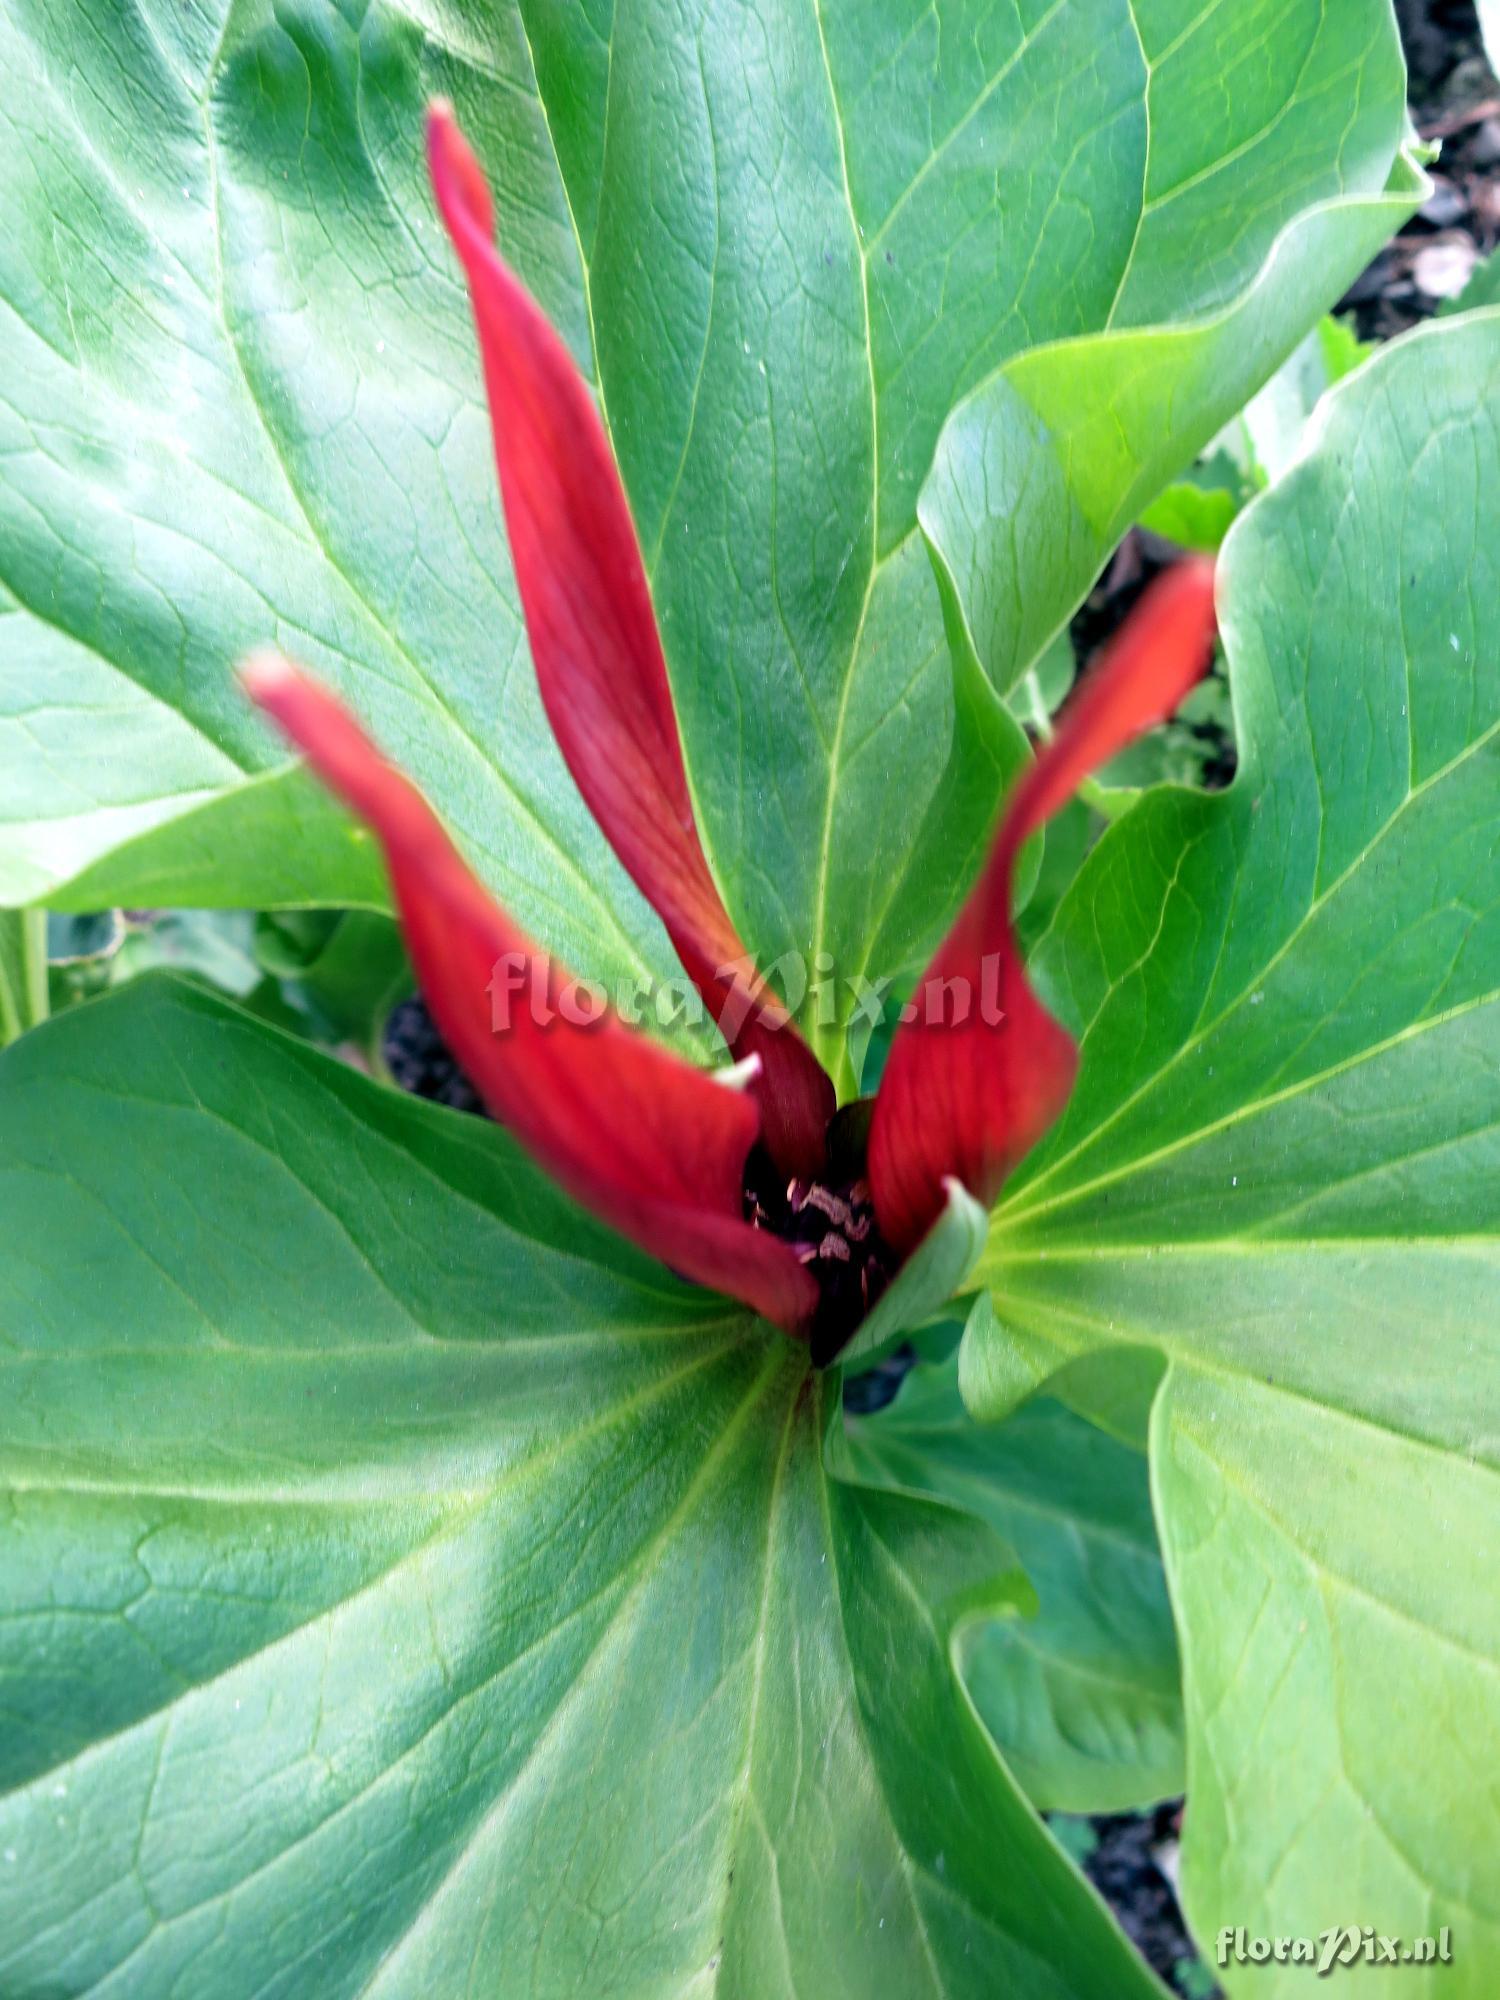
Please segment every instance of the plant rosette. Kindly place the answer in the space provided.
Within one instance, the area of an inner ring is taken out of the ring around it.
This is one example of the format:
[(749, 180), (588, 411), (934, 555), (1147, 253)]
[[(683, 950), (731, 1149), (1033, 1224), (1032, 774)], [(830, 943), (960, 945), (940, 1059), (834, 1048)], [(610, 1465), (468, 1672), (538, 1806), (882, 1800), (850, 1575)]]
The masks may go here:
[[(1159, 1991), (1037, 1815), (1188, 1790), (1182, 1890), (1197, 1935), (1317, 1933), (1349, 1912), (1395, 1935), (1452, 1927), (1444, 1990), (1481, 1994), (1500, 1942), (1493, 1281), (1500, 927), (1495, 918), (1500, 312), (1461, 315), (1373, 357), (1324, 400), (1292, 465), (1230, 528), (1215, 579), (1242, 761), (1228, 793), (1149, 789), (1108, 827), (1024, 964), (1011, 927), (1033, 837), (1093, 768), (1171, 708), (1207, 664), (1214, 575), (1202, 561), (1169, 572), (1082, 681), (1034, 759), (1005, 707), (1119, 533), (1291, 350), (1413, 194), (1389, 10), (1169, 25), (1070, 6), (972, 43), (973, 71), (885, 21), (762, 8), (763, 68), (724, 23), (480, 11), (475, 17), (293, 4), (141, 15), (76, 49), (83, 75), (53, 133), (88, 230), (18, 237), (17, 450), (0, 481), (32, 739), (0, 845), (11, 902), (395, 905), (427, 1000), (501, 1126), (406, 1099), (195, 985), (153, 974), (35, 1026), (33, 922), (3, 936), (14, 1041), (0, 1058), (0, 1466), (5, 1478), (0, 1986), (8, 1994), (1100, 1994)], [(453, 284), (419, 204), (409, 132), (442, 84), (494, 163), (495, 199), (446, 110), (430, 126), (433, 183), (477, 321), (512, 568), (496, 582)], [(916, 986), (873, 1101), (856, 1112), (850, 1013), (791, 1009), (743, 940)], [(968, 1320), (955, 1367), (923, 1369), (884, 1416), (842, 1420), (837, 1359), (909, 1328), (958, 1293)], [(563, 1005), (575, 978), (672, 977), (669, 945), (727, 1043)], [(41, 800), (34, 737), (66, 719), (78, 783)], [(228, 661), (264, 641), (244, 684), (307, 756), (288, 766), (233, 684)], [(98, 216), (159, 311), (114, 311)], [(55, 24), (0, 28), (45, 97)], [(978, 204), (933, 308), (931, 244)], [(137, 396), (168, 379), (177, 428), (147, 437)], [(1226, 1966), (1229, 1990), (1279, 1991), (1292, 1969)]]

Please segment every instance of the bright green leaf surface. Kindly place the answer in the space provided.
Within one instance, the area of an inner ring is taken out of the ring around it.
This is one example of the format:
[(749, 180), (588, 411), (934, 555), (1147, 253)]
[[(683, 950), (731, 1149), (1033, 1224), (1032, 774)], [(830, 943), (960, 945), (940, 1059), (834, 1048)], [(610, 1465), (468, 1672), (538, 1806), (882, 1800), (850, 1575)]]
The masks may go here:
[(26, 0), (0, 22), (0, 59), (10, 80), (1, 160), (12, 221), (0, 262), (5, 311), (0, 502), (6, 674), (0, 702), (0, 897), (15, 901), (60, 886), (54, 902), (361, 902), (383, 893), (368, 851), (299, 775), (232, 685), (231, 665), (252, 644), (282, 643), (341, 685), (432, 794), (517, 915), (583, 964), (607, 972), (669, 962), (663, 939), (609, 860), (565, 776), (540, 712), (505, 557), (468, 312), (424, 182), (420, 117), (432, 90), (449, 90), (499, 179), (509, 252), (586, 356), (576, 252), (520, 23), (511, 8), (422, 10), (301, 0), (278, 6), (96, 1), (65, 9)]
[[(1151, 793), (1093, 851), (1038, 954), (1039, 974), (1083, 1038), (1081, 1080), (1067, 1115), (1005, 1194), (984, 1263), (999, 1315), (965, 1353), (963, 1387), (977, 1407), (998, 1407), (1068, 1357), (1159, 1349), (1190, 1374), (1157, 1415), (1158, 1499), (1183, 1629), (1190, 1718), (1187, 1870), (1200, 1929), (1247, 1921), (1246, 1897), (1288, 1931), (1323, 1894), (1324, 1919), (1399, 1929), (1420, 1902), (1469, 1926), (1473, 1949), (1442, 1990), (1488, 1993), (1483, 1940), (1500, 1911), (1500, 1796), (1435, 1777), (1500, 1729), (1498, 1637), (1470, 1604), (1465, 1549), (1493, 1543), (1500, 1454), (1500, 1239), (1494, 1198), (1500, 1107), (1500, 581), (1492, 525), (1500, 513), (1500, 312), (1443, 322), (1382, 352), (1326, 399), (1309, 455), (1239, 520), (1224, 547), (1222, 609), (1243, 761), (1228, 794)], [(1338, 1816), (1370, 1788), (1359, 1761), (1376, 1742), (1385, 1777), (1366, 1799), (1368, 1876), (1355, 1875)], [(1345, 1763), (1326, 1810), (1285, 1772), (1297, 1740)], [(1274, 1688), (1313, 1592), (1326, 1601), (1285, 1689)], [(1268, 1713), (1267, 1734), (1234, 1734), (1217, 1697), (1239, 1672), (1235, 1714)], [(1365, 1453), (1358, 1522), (1340, 1467)], [(1242, 1423), (1265, 1439), (1249, 1493)], [(1214, 1627), (1253, 1631), (1242, 1662)], [(1227, 1825), (1238, 1848), (1233, 1864), (1213, 1860)], [(1375, 1628), (1401, 1634), (1398, 1668)], [(1177, 1410), (1191, 1411), (1191, 1441), (1179, 1441)]]
[[(465, 306), (422, 179), (418, 125), (427, 94), (451, 93), (495, 180), (505, 246), (597, 378), (653, 576), (707, 840), (733, 910), (760, 953), (829, 950), (845, 978), (914, 965), (953, 906), (1020, 737), (957, 696), (914, 502), (944, 419), (958, 396), (1038, 344), (1227, 308), (1223, 333), (1183, 346), (1131, 335), (1129, 395), (1087, 349), (1039, 364), (1064, 401), (1165, 430), (1126, 482), (1137, 508), (1275, 363), (1401, 210), (1381, 196), (1399, 137), (1403, 86), (1388, 0), (1314, 11), (1261, 0), (1191, 16), (1165, 0), (969, 0), (915, 20), (881, 0), (583, 6), (395, 0), (21, 2), (0, 26), (8, 94), (0, 162), (11, 222), (0, 261), (6, 685), (0, 700), (0, 897), (55, 902), (361, 903), (382, 893), (370, 859), (252, 720), (228, 678), (244, 646), (280, 640), (339, 682), (425, 786), (520, 919), (589, 973), (662, 967), (664, 940), (601, 847), (547, 740), (513, 603)], [(1029, 490), (1017, 641), (1064, 616), (1090, 559), (1039, 483)]]
[(956, 1361), (915, 1370), (888, 1411), (847, 1424), (852, 1464), (861, 1475), (962, 1505), (993, 1525), (1015, 1550), (1040, 1600), (1036, 1618), (1003, 1620), (975, 1629), (964, 1655), (964, 1674), (976, 1704), (1013, 1770), (1040, 1809), (1113, 1813), (1169, 1796), (1183, 1789), (1182, 1722), (1176, 1642), (1152, 1515), (1145, 1459), (1046, 1398), (1032, 1401), (1000, 1427), (977, 1425), (959, 1398)]
[(1152, 1985), (1006, 1776), (956, 1683), (951, 1656), (965, 1621), (1025, 1599), (992, 1530), (954, 1510), (832, 1479), (824, 1472), (822, 1391), (801, 1350), (624, 1249), (552, 1192), (494, 1129), (390, 1094), (193, 989), (154, 979), (63, 1016), (0, 1061), (0, 1460), (6, 1499), (0, 1640), (7, 1724), (0, 1746), (0, 1990), (11, 2000), (68, 1995), (558, 1996), (991, 1995), (1149, 1997)]
[[(1451, 1966), (1350, 1969), (1349, 1978), (1378, 1992), (1489, 1997), (1500, 1958), (1500, 1779), (1500, 1596), (1494, 1588), (1494, 1555), (1500, 1544), (1500, 1482), (1492, 1468), (1246, 1381), (1174, 1368), (1157, 1410), (1156, 1478), (1187, 1665), (1189, 1807), (1182, 1865), (1186, 1908), (1208, 1946), (1221, 1924), (1243, 1925), (1251, 1935), (1315, 1937), (1331, 1924), (1366, 1924), (1407, 1941), (1451, 1929)], [(1250, 1965), (1224, 1976), (1235, 1994), (1287, 1996), (1306, 1993), (1306, 1966)]]
[(998, 687), (1012, 688), (1046, 647), (1096, 574), (1110, 548), (1166, 481), (1198, 452), (1285, 358), (1315, 315), (1304, 313), (1310, 294), (1324, 303), (1363, 266), (1420, 199), (1422, 176), (1403, 153), (1384, 193), (1353, 195), (1310, 210), (1286, 225), (1249, 287), (1193, 326), (1134, 330), (1117, 317), (1106, 332), (1021, 354), (960, 405), (946, 426), (922, 501), (922, 524), (966, 618), (973, 645)]

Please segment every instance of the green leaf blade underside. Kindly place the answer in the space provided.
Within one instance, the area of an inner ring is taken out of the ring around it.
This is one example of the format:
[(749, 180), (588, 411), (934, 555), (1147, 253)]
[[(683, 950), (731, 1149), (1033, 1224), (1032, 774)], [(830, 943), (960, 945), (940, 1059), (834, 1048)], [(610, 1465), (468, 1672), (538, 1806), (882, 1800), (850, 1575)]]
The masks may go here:
[(493, 1128), (399, 1098), (195, 989), (155, 977), (54, 1020), (0, 1061), (0, 1469), (4, 1498), (0, 1647), (9, 1722), (0, 1751), (0, 1990), (13, 1997), (68, 1994), (524, 1996), (831, 1993), (1150, 1995), (1152, 1985), (1014, 1787), (968, 1707), (951, 1663), (960, 1625), (1022, 1596), (994, 1532), (955, 1510), (834, 1480), (824, 1469), (822, 1388), (797, 1347), (626, 1249), (552, 1191)]
[[(1215, 310), (1254, 282), (1282, 230), (1317, 203), (1298, 282), (1278, 289), (1284, 334), (1237, 340), (1236, 397), (1256, 386), (1401, 204), (1380, 200), (1400, 134), (1402, 79), (1388, 0), (1355, 0), (1320, 19), (1262, 0), (1191, 23), (1123, 0), (1032, 0), (1015, 12), (964, 0), (914, 26), (882, 0), (633, 6), (329, 0), (56, 8), (24, 0), (0, 30), (11, 94), (0, 160), (15, 225), (0, 260), (4, 331), (0, 746), (0, 902), (372, 903), (383, 894), (368, 852), (316, 818), (229, 677), (246, 646), (279, 641), (339, 684), (439, 805), (479, 868), (533, 932), (590, 975), (670, 970), (663, 936), (590, 827), (541, 718), (503, 542), (468, 314), (422, 178), (420, 109), (434, 91), (451, 95), (495, 182), (503, 245), (597, 380), (652, 574), (704, 833), (731, 910), (759, 955), (830, 952), (844, 978), (890, 976), (920, 962), (952, 909), (1022, 743), (1013, 725), (956, 706), (939, 594), (916, 523), (916, 498), (945, 417), (975, 384), (1046, 343)], [(1141, 360), (1185, 460), (1224, 392), (1197, 363), (1152, 345)], [(1037, 508), (1020, 619), (1055, 629), (1088, 579), (1051, 561), (1059, 524)]]
[[(1500, 1529), (1500, 1488), (1492, 1469), (1266, 1389), (1175, 1366), (1157, 1408), (1153, 1454), (1175, 1604), (1185, 1632), (1189, 1805), (1182, 1878), (1186, 1911), (1205, 1940), (1224, 1924), (1243, 1924), (1250, 1935), (1318, 1937), (1331, 1923), (1370, 1923), (1405, 1943), (1449, 1929), (1452, 1964), (1399, 1966), (1401, 1991), (1488, 1996), (1500, 1947), (1500, 1889), (1494, 1836), (1500, 1821), (1500, 1608), (1492, 1579)], [(1306, 1965), (1248, 1965), (1221, 1975), (1232, 1994), (1289, 1996), (1306, 1990)], [(1361, 1965), (1350, 1973), (1379, 1985), (1382, 1971)]]
[(1040, 1810), (1117, 1813), (1174, 1795), (1183, 1788), (1183, 1735), (1177, 1647), (1152, 1515), (1144, 1455), (1106, 1436), (1049, 1398), (1034, 1399), (999, 1428), (976, 1424), (959, 1398), (956, 1361), (914, 1370), (891, 1408), (873, 1417), (847, 1420), (851, 1463), (862, 1478), (946, 1500), (985, 1519), (1013, 1548), (1039, 1599), (1036, 1617), (999, 1620), (974, 1628), (965, 1647), (962, 1670), (977, 1707), (1011, 1768)]
[[(1081, 1080), (1064, 1120), (1005, 1191), (982, 1264), (995, 1307), (963, 1358), (962, 1383), (977, 1409), (999, 1409), (1060, 1366), (1071, 1384), (1155, 1350), (1173, 1364), (1152, 1428), (1156, 1490), (1187, 1675), (1189, 1798), (1184, 1864), (1194, 1919), (1205, 1932), (1275, 1912), (1274, 1932), (1295, 1932), (1323, 1893), (1324, 1923), (1355, 1918), (1387, 1932), (1467, 1925), (1473, 1955), (1444, 1974), (1443, 1989), (1483, 1994), (1500, 1891), (1500, 1800), (1492, 1788), (1431, 1778), (1500, 1730), (1500, 1647), (1482, 1618), (1454, 1652), (1453, 1621), (1472, 1617), (1460, 1548), (1493, 1547), (1500, 1461), (1495, 1174), (1500, 1158), (1500, 584), (1490, 526), (1500, 509), (1500, 311), (1447, 321), (1382, 351), (1324, 400), (1303, 458), (1238, 520), (1223, 548), (1222, 618), (1241, 743), (1241, 770), (1227, 794), (1151, 794), (1099, 842), (1036, 954), (1038, 976), (1082, 1038)], [(1361, 1796), (1382, 1837), (1363, 1836), (1369, 1899), (1356, 1914), (1342, 1826)], [(1327, 1797), (1277, 1783), (1293, 1736), (1321, 1745)], [(1352, 1640), (1364, 1598), (1392, 1607), (1362, 1648)], [(1383, 1474), (1360, 1474), (1361, 1516), (1348, 1497), (1360, 1453)], [(1259, 1991), (1257, 1966), (1226, 1978)]]

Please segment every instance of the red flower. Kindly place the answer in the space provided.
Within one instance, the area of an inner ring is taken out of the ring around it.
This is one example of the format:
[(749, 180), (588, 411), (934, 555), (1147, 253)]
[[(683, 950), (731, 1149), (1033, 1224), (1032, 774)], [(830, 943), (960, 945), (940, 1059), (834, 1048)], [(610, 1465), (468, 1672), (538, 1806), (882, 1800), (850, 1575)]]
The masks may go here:
[[(668, 679), (632, 520), (603, 427), (561, 341), (495, 248), (489, 190), (449, 111), (440, 105), (429, 117), (429, 161), (438, 204), (466, 271), (477, 323), (512, 555), (543, 703), (575, 781), (622, 862), (653, 906), (743, 1068), (728, 1081), (691, 1067), (610, 1012), (586, 1024), (559, 1007), (569, 976), (512, 924), (472, 874), (418, 791), (385, 760), (336, 698), (282, 659), (264, 655), (245, 667), (246, 688), (381, 840), (414, 967), (437, 1025), (492, 1111), (575, 1197), (658, 1258), (831, 1353), (941, 1211), (950, 1174), (983, 1201), (1059, 1113), (1073, 1080), (1077, 1052), (1027, 984), (1010, 925), (1011, 882), (1017, 850), (1099, 762), (1171, 709), (1208, 665), (1213, 622), (1211, 565), (1188, 562), (1156, 585), (1072, 703), (1005, 810), (990, 860), (926, 980), (967, 980), (978, 994), (987, 976), (1000, 1002), (946, 1027), (918, 993), (917, 1019), (898, 1030), (870, 1124), (868, 1163), (830, 1156), (833, 1086), (776, 997), (757, 976), (717, 891), (695, 825)], [(494, 1032), (495, 982), (503, 964), (508, 995), (519, 983), (545, 1004), (506, 1008), (504, 1033)]]

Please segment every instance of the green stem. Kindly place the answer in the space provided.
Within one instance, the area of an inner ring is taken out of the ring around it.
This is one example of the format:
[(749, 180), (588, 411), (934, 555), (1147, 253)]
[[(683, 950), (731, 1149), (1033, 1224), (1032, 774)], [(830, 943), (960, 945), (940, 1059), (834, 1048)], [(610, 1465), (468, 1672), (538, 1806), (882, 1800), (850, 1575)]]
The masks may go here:
[(5, 1046), (45, 1019), (49, 1011), (48, 996), (46, 917), (45, 910), (0, 911), (0, 1047)]

